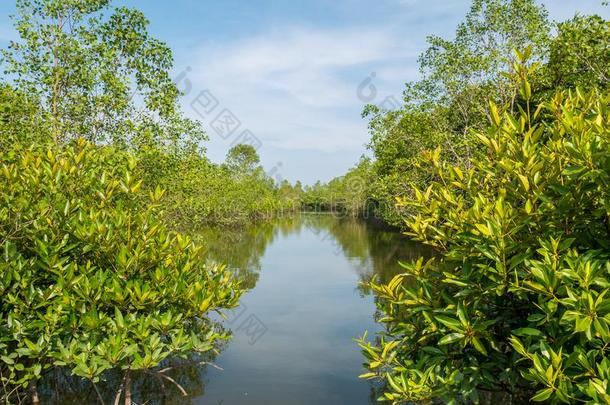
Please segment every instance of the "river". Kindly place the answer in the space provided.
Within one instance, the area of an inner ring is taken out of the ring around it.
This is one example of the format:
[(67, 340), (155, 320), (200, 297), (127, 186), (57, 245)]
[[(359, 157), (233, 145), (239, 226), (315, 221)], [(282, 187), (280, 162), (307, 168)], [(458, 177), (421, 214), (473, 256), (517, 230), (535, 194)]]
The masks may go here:
[[(355, 339), (367, 331), (373, 336), (381, 327), (375, 323), (376, 309), (373, 295), (362, 282), (376, 276), (386, 281), (402, 270), (398, 262), (412, 260), (424, 253), (421, 247), (399, 233), (383, 230), (363, 221), (324, 215), (305, 215), (249, 226), (236, 232), (222, 229), (205, 229), (197, 237), (206, 244), (209, 260), (226, 263), (249, 289), (242, 298), (240, 307), (228, 313), (222, 323), (234, 334), (212, 361), (216, 367), (202, 366), (186, 368), (173, 377), (190, 393), (186, 398), (170, 384), (161, 389), (159, 381), (141, 381), (134, 391), (140, 391), (136, 403), (159, 404), (334, 404), (372, 404), (379, 395), (379, 387), (357, 377), (364, 371), (362, 367), (363, 358)], [(56, 388), (45, 393), (50, 403), (70, 403)], [(78, 389), (72, 389), (72, 398), (79, 397)], [(81, 398), (74, 403), (84, 403)]]

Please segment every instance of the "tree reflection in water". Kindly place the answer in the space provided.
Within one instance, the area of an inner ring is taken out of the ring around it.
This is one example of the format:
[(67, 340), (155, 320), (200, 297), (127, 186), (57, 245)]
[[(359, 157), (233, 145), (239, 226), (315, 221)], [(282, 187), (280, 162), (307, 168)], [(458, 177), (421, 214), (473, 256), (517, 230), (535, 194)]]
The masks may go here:
[[(369, 223), (351, 218), (339, 218), (333, 215), (305, 215), (250, 225), (237, 229), (209, 228), (191, 232), (196, 240), (205, 246), (208, 260), (226, 264), (242, 282), (245, 288), (254, 289), (263, 270), (261, 260), (267, 249), (276, 239), (299, 235), (303, 232), (313, 233), (324, 244), (331, 244), (335, 255), (346, 256), (361, 282), (365, 282), (376, 276), (382, 281), (387, 281), (402, 271), (399, 262), (413, 260), (420, 256), (430, 256), (432, 252), (397, 232), (388, 231)], [(196, 363), (203, 360), (213, 364), (216, 357), (231, 343), (225, 342), (206, 358), (198, 359), (166, 361), (159, 369), (176, 367), (165, 373), (187, 392), (189, 396), (183, 396), (179, 388), (168, 380), (159, 378), (144, 372), (135, 373), (133, 377), (133, 398), (136, 404), (192, 404), (195, 398), (205, 397), (205, 387), (208, 380), (208, 366)], [(47, 374), (40, 389), (42, 403), (57, 404), (94, 404), (100, 402), (95, 387), (89, 382), (69, 375), (68, 370), (54, 369)], [(112, 404), (124, 374), (119, 369), (106, 372), (103, 379), (96, 386), (105, 404)], [(384, 388), (371, 383), (369, 403), (374, 404)], [(364, 283), (353, 285), (362, 297), (372, 294)], [(226, 322), (213, 320), (216, 328), (227, 328)], [(350, 336), (345, 344), (354, 344)], [(354, 378), (359, 374), (360, 370), (354, 370)]]
[[(176, 367), (165, 374), (178, 383), (190, 395), (184, 396), (176, 385), (166, 380), (156, 377), (144, 372), (135, 372), (132, 377), (133, 403), (152, 405), (158, 404), (173, 405), (184, 405), (193, 403), (190, 397), (203, 396), (205, 392), (206, 367), (194, 363), (184, 362), (180, 365), (176, 362), (164, 362), (163, 367)], [(93, 384), (86, 380), (71, 376), (65, 369), (54, 369), (44, 379), (39, 391), (42, 404), (100, 404), (100, 400)], [(123, 372), (116, 370), (111, 370), (105, 373), (102, 382), (95, 384), (105, 404), (113, 404), (119, 387), (123, 379)]]
[(318, 232), (322, 231), (331, 236), (339, 250), (338, 254), (342, 254), (355, 264), (354, 268), (358, 273), (362, 283), (357, 287), (363, 295), (371, 295), (371, 290), (363, 283), (369, 281), (374, 277), (378, 277), (381, 282), (388, 282), (396, 275), (404, 271), (400, 264), (418, 259), (420, 257), (428, 258), (434, 256), (434, 251), (428, 247), (411, 240), (399, 232), (389, 229), (377, 224), (352, 218), (339, 218), (333, 215), (310, 215), (304, 217), (303, 224)]

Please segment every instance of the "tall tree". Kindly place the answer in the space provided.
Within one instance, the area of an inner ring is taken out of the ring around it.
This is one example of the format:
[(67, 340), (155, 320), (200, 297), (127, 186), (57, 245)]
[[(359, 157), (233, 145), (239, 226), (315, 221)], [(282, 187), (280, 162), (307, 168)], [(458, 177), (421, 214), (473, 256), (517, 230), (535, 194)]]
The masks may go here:
[(228, 151), (225, 162), (230, 171), (238, 175), (244, 175), (253, 174), (258, 167), (260, 162), (260, 158), (256, 150), (253, 146), (245, 144), (237, 144)]
[(148, 21), (142, 12), (124, 7), (112, 8), (109, 0), (17, 0), (18, 13), (13, 18), (20, 39), (11, 43), (8, 49), (2, 51), (5, 73), (11, 77), (15, 88), (38, 99), (42, 110), (51, 123), (53, 140), (60, 142), (77, 137), (84, 137), (92, 141), (113, 142), (131, 146), (150, 141), (169, 143), (178, 143), (185, 140), (196, 142), (205, 136), (198, 124), (183, 117), (178, 106), (179, 91), (169, 75), (173, 62), (172, 54), (168, 46), (148, 34)]
[(467, 165), (473, 153), (468, 134), (473, 129), (483, 130), (488, 121), (488, 99), (502, 105), (516, 97), (514, 84), (502, 73), (511, 71), (514, 60), (513, 50), (529, 47), (538, 59), (544, 58), (547, 53), (550, 30), (546, 9), (532, 0), (474, 0), (464, 21), (458, 25), (453, 39), (446, 39), (436, 36), (428, 37), (429, 47), (419, 58), (422, 80), (406, 84), (403, 107), (395, 111), (386, 111), (374, 106), (366, 106), (363, 116), (370, 118), (369, 124), (371, 139), (369, 146), (376, 158), (375, 167), (377, 180), (371, 189), (375, 191), (374, 198), (380, 202), (380, 214), (386, 221), (402, 227), (402, 220), (395, 208), (395, 198), (407, 195), (411, 183), (422, 184), (430, 180), (428, 170), (422, 170), (415, 160), (423, 151), (433, 149), (440, 144), (449, 159)]
[(551, 43), (548, 63), (545, 70), (546, 76), (549, 80), (549, 87), (598, 87), (602, 88), (610, 86), (610, 22), (597, 15), (590, 16), (576, 16), (572, 19), (558, 24), (558, 33)]

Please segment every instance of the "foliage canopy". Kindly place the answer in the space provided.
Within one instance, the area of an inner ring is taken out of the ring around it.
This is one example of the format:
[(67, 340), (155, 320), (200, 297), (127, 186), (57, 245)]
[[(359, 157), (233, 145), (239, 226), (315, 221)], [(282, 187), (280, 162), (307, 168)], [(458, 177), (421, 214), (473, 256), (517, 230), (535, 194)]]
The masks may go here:
[(236, 306), (241, 291), (225, 267), (206, 264), (201, 248), (184, 235), (169, 231), (158, 219), (163, 192), (159, 189), (147, 194), (141, 191), (142, 182), (132, 175), (137, 163), (132, 157), (111, 147), (96, 147), (81, 139), (63, 149), (31, 150), (0, 155), (1, 168), (0, 183), (0, 240), (2, 244), (0, 263), (0, 319), (0, 377), (4, 385), (31, 386), (51, 366), (68, 366), (74, 374), (96, 382), (108, 368), (119, 368), (129, 372), (152, 369), (166, 359), (213, 351), (217, 340), (225, 338), (205, 316), (209, 311)]
[(441, 397), (454, 402), (465, 398), (477, 402), (488, 392), (505, 392), (518, 399), (521, 394), (534, 401), (606, 403), (610, 400), (608, 349), (610, 341), (610, 300), (606, 297), (610, 287), (610, 234), (607, 185), (610, 174), (610, 93), (606, 92), (561, 91), (537, 106), (529, 105), (532, 97), (529, 81), (533, 69), (517, 63), (514, 69), (522, 80), (518, 90), (525, 106), (517, 113), (510, 113), (510, 104), (502, 108), (490, 103), (491, 126), (485, 131), (475, 133), (474, 141), (482, 148), (466, 169), (442, 159), (440, 148), (420, 156), (419, 164), (429, 170), (434, 179), (426, 188), (414, 187), (414, 198), (399, 200), (399, 204), (412, 206), (414, 214), (405, 218), (411, 236), (439, 249), (440, 257), (405, 265), (405, 272), (386, 284), (370, 284), (381, 300), (377, 301), (388, 331), (376, 345), (361, 341), (370, 371), (365, 377), (383, 376), (389, 386), (384, 398), (395, 402)]

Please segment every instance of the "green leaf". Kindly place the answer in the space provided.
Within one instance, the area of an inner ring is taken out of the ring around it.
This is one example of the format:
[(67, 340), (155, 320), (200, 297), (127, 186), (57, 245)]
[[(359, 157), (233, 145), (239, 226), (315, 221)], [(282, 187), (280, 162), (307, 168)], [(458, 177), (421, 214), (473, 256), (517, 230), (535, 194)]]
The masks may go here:
[(481, 341), (476, 337), (473, 337), (471, 341), (472, 341), (473, 345), (477, 351), (478, 351), (484, 355), (487, 355), (487, 351), (485, 347)]
[(453, 333), (446, 335), (442, 338), (439, 340), (438, 345), (447, 345), (455, 342), (464, 339), (464, 334), (460, 333)]
[(519, 174), (518, 175), (519, 179), (523, 187), (526, 191), (529, 191), (530, 187), (529, 181), (527, 177), (523, 175)]
[(524, 328), (519, 328), (512, 331), (513, 334), (517, 336), (543, 336), (544, 334), (539, 330), (534, 328), (526, 327)]
[(457, 319), (452, 318), (440, 315), (436, 315), (435, 314), (434, 319), (440, 322), (451, 329), (452, 329), (459, 332), (463, 332), (463, 326), (461, 322)]
[(550, 398), (554, 391), (550, 388), (546, 388), (537, 392), (531, 399), (532, 401), (539, 402), (545, 401)]

